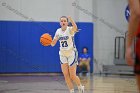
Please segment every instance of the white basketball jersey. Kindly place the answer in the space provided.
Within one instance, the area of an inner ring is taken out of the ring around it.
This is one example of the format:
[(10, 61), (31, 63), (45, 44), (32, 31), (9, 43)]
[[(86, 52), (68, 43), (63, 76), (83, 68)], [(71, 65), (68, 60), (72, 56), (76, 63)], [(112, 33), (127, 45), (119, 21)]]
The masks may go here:
[(70, 31), (72, 28), (67, 26), (66, 30), (64, 31), (63, 32), (61, 28), (57, 29), (56, 34), (55, 32), (55, 37), (54, 38), (57, 36), (59, 38), (60, 46), (60, 52), (62, 50), (66, 50), (75, 49), (76, 47), (75, 48), (74, 37), (74, 33), (73, 36), (70, 32)]

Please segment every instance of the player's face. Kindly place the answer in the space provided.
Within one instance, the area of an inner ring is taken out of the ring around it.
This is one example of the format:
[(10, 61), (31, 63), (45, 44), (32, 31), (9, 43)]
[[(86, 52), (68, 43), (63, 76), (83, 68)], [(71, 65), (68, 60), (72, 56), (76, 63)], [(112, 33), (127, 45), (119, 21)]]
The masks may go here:
[(67, 18), (60, 18), (60, 23), (61, 27), (65, 27), (69, 25), (68, 24)]

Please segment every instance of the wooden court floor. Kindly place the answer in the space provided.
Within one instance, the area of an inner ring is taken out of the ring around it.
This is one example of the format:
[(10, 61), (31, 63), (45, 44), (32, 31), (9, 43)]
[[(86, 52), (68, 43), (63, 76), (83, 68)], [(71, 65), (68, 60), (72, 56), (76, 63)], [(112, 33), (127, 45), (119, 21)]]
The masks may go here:
[[(64, 79), (62, 75), (46, 75), (40, 76), (36, 75), (32, 76), (28, 75), (29, 76), (23, 76), (17, 75), (19, 76), (0, 76), (0, 93), (69, 93), (69, 92), (65, 83)], [(135, 77), (133, 76), (129, 76), (111, 75), (107, 76), (99, 75), (80, 75), (80, 78), (82, 82), (85, 87), (85, 93), (138, 93), (136, 83)], [(75, 86), (75, 93), (79, 93), (78, 92), (76, 85)]]

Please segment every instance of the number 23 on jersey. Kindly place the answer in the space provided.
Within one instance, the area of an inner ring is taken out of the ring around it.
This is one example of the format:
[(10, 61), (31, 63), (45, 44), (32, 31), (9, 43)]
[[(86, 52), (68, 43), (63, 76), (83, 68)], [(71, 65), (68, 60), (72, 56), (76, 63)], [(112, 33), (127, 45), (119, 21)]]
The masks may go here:
[(61, 41), (62, 47), (68, 47), (67, 41)]

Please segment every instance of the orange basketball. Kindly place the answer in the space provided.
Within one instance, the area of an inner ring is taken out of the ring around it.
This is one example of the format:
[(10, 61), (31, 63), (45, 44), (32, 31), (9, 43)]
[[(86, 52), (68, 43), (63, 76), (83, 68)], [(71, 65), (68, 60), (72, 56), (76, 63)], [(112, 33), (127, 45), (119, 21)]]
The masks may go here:
[(44, 46), (49, 46), (51, 44), (52, 40), (51, 34), (50, 36), (48, 33), (43, 34), (40, 38), (40, 43)]

